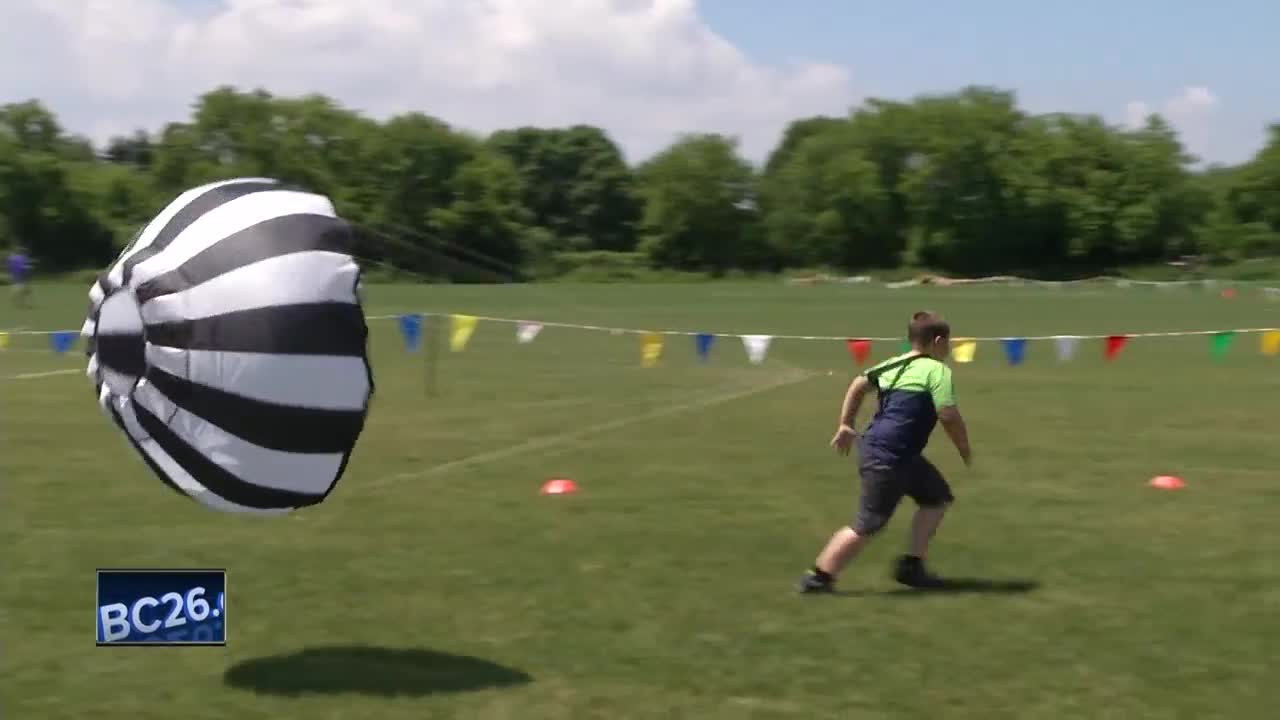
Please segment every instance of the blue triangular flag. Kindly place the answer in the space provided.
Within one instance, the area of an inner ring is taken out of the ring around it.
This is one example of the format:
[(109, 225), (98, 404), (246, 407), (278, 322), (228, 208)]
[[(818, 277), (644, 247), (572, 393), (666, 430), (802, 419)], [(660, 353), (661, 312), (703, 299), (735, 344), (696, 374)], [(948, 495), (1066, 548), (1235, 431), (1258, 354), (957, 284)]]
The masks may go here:
[(422, 315), (416, 314), (406, 314), (400, 316), (399, 321), (400, 328), (407, 350), (414, 353), (418, 349), (422, 333), (422, 325), (423, 319)]
[(1018, 365), (1023, 362), (1025, 355), (1025, 350), (1026, 340), (1023, 338), (1006, 338), (1002, 342), (1008, 360), (1011, 365)]
[(75, 342), (78, 333), (70, 331), (55, 332), (51, 334), (51, 345), (55, 353), (64, 353), (71, 349)]
[(710, 349), (714, 339), (714, 335), (705, 333), (701, 333), (696, 336), (696, 342), (697, 352), (701, 361), (706, 361), (708, 357)]

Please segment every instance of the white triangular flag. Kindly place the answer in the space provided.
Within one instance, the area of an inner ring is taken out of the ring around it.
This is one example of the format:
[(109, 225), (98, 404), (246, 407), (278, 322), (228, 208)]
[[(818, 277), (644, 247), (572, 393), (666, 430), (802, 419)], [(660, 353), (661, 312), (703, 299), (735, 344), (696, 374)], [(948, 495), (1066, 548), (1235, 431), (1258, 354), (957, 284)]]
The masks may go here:
[(1055, 338), (1056, 354), (1059, 361), (1063, 362), (1071, 360), (1074, 356), (1079, 338), (1075, 336), (1059, 336)]
[(767, 353), (772, 337), (768, 335), (743, 335), (742, 340), (749, 359), (752, 364), (759, 364), (763, 362)]
[(540, 323), (522, 322), (517, 325), (517, 338), (519, 343), (529, 343), (535, 339), (543, 327)]

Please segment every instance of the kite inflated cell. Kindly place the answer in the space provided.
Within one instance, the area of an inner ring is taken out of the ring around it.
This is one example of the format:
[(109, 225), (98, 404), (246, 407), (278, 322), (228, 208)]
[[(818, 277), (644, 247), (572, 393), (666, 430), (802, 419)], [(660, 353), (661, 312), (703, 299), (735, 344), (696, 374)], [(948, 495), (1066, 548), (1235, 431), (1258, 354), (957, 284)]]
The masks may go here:
[(215, 510), (279, 514), (322, 502), (342, 476), (365, 421), (374, 382), (367, 355), (367, 327), (357, 291), (360, 270), (352, 255), (352, 232), (326, 197), (288, 187), (274, 180), (249, 178), (211, 184), (184, 192), (145, 227), (91, 288), (89, 314), (81, 333), (88, 336), (89, 375), (95, 382), (100, 404), (155, 473), (172, 488)]

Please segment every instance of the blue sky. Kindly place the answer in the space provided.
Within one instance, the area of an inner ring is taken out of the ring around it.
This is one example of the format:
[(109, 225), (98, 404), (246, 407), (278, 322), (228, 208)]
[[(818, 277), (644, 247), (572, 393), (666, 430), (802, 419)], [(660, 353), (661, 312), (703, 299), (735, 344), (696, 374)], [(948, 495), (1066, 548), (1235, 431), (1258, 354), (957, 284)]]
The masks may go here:
[(1209, 161), (1232, 162), (1248, 159), (1263, 144), (1266, 124), (1280, 121), (1280, 3), (1275, 0), (1223, 0), (1215, 3), (1142, 0), (1081, 0), (1063, 4), (1008, 0), (866, 2), (862, 0), (704, 0), (699, 5), (700, 16), (713, 29), (754, 58), (775, 63), (800, 58), (837, 63), (848, 67), (859, 90), (873, 96), (903, 98), (920, 93), (952, 90), (967, 84), (989, 84), (1016, 91), (1023, 108), (1037, 112), (1056, 110), (1099, 113), (1116, 122), (1124, 121), (1126, 103), (1139, 100), (1155, 110), (1187, 86), (1206, 86), (1219, 101), (1205, 122), (1204, 154)]

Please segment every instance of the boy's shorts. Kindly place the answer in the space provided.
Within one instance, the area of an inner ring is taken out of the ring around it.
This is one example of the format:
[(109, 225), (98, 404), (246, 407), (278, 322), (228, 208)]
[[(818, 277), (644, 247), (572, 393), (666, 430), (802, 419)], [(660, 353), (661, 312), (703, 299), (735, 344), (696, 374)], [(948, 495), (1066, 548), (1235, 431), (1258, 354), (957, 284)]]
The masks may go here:
[(858, 510), (850, 526), (859, 535), (873, 535), (886, 525), (904, 496), (910, 497), (921, 507), (939, 507), (953, 502), (954, 498), (950, 486), (935, 466), (922, 456), (917, 456), (900, 464), (892, 466), (868, 462), (860, 467), (861, 487)]

